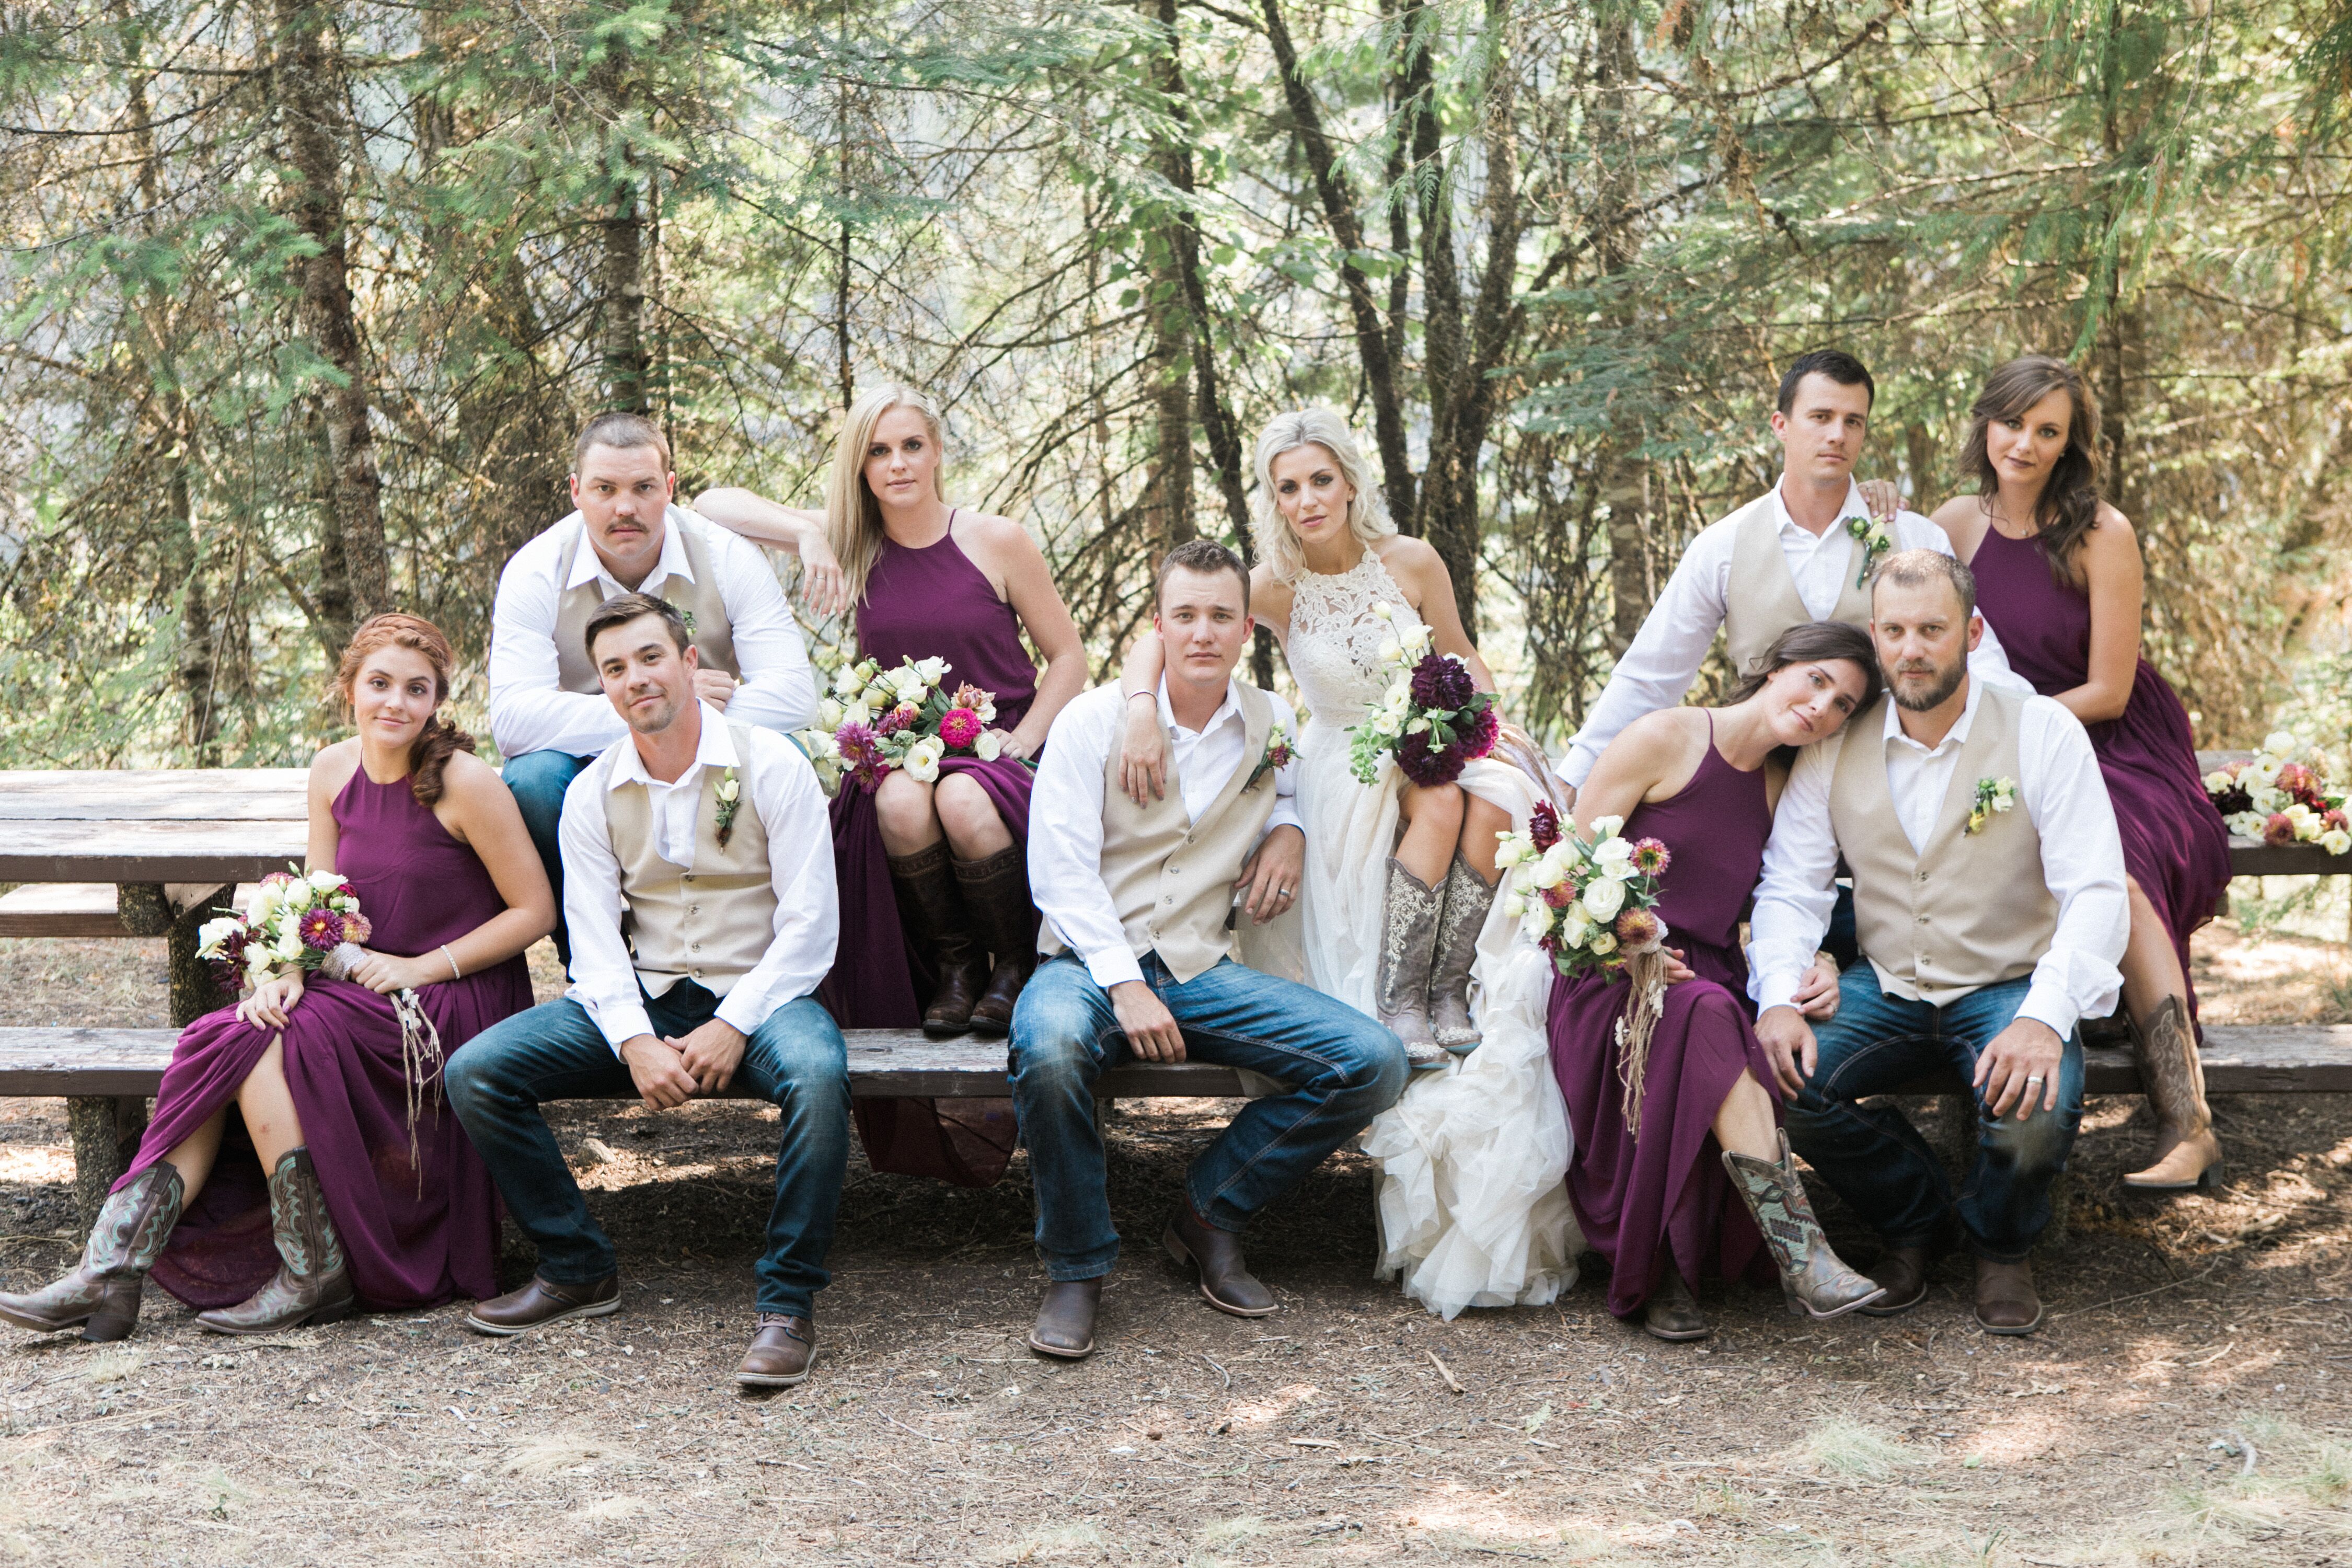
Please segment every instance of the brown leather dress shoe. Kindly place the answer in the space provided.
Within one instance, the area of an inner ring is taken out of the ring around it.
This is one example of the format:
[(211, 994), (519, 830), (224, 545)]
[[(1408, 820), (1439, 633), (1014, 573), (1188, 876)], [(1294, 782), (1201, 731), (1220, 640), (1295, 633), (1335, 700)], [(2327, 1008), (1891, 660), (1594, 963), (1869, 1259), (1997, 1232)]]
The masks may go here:
[(1672, 1342), (1693, 1341), (1711, 1337), (1712, 1331), (1689, 1288), (1676, 1268), (1668, 1266), (1659, 1285), (1644, 1305), (1643, 1322), (1644, 1331), (1656, 1339)]
[(1090, 1356), (1095, 1347), (1095, 1329), (1102, 1287), (1101, 1277), (1088, 1279), (1050, 1282), (1026, 1343), (1035, 1352), (1062, 1359), (1076, 1360)]
[(1270, 1290), (1246, 1270), (1239, 1237), (1206, 1225), (1193, 1214), (1188, 1203), (1180, 1206), (1163, 1231), (1162, 1247), (1180, 1266), (1189, 1263), (1197, 1268), (1200, 1293), (1215, 1309), (1236, 1316), (1253, 1319), (1272, 1314), (1279, 1308)]
[(2022, 1337), (2037, 1331), (2045, 1310), (2038, 1297), (2029, 1262), (2004, 1263), (1980, 1258), (1977, 1259), (1974, 1309), (1977, 1322), (1987, 1333)]
[(736, 1373), (736, 1381), (743, 1386), (760, 1388), (789, 1387), (807, 1380), (816, 1352), (813, 1322), (797, 1315), (761, 1312), (752, 1342)]
[(1910, 1310), (1923, 1301), (1928, 1287), (1929, 1250), (1924, 1247), (1899, 1247), (1887, 1249), (1866, 1272), (1869, 1279), (1885, 1289), (1881, 1299), (1858, 1310), (1864, 1314), (1877, 1317), (1892, 1317)]
[(488, 1301), (478, 1302), (466, 1317), (466, 1326), (477, 1332), (498, 1337), (509, 1336), (563, 1321), (608, 1315), (617, 1311), (620, 1304), (617, 1273), (588, 1285), (558, 1285), (536, 1275), (523, 1287)]

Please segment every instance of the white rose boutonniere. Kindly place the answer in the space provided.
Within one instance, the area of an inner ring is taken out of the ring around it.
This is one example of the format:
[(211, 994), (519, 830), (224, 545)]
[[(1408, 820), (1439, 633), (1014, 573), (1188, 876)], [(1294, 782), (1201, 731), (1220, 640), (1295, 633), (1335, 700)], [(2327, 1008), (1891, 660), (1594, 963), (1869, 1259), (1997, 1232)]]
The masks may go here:
[(714, 791), (717, 803), (714, 817), (714, 837), (718, 845), (723, 848), (731, 836), (732, 826), (740, 805), (740, 786), (737, 769), (729, 766), (724, 772)]

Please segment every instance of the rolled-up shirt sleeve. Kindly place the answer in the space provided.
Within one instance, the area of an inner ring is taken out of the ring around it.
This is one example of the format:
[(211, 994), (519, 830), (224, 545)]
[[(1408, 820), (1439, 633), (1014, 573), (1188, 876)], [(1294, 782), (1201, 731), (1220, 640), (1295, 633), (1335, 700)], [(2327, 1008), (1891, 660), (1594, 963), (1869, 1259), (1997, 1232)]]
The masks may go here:
[(719, 578), (718, 585), (727, 615), (740, 679), (725, 711), (730, 721), (786, 732), (807, 726), (816, 712), (817, 694), (803, 637), (774, 572), (761, 548), (706, 521), (703, 531), (709, 558)]
[(1829, 809), (1830, 785), (1839, 751), (1850, 737), (1843, 733), (1801, 750), (1780, 801), (1764, 856), (1762, 876), (1750, 921), (1748, 991), (1759, 1013), (1773, 1006), (1788, 1005), (1818, 951), (1835, 905), (1838, 849)]
[(2037, 963), (2020, 1016), (2036, 1018), (2063, 1037), (2071, 1034), (2083, 1016), (2102, 1017), (2114, 1009), (2123, 983), (2118, 967), (2128, 936), (2129, 909), (2126, 872), (2114, 809), (2085, 729), (2071, 712), (2049, 698), (2027, 702), (2020, 721), (2020, 798), (2039, 835), (2045, 882), (2060, 908), (2050, 946)]
[[(1276, 800), (1260, 838), (1281, 826), (1297, 827), (1303, 832), (1303, 820), (1297, 808), (1296, 797), (1298, 762), (1294, 740), (1292, 759), (1276, 773)], [(1286, 736), (1297, 736), (1299, 730), (1294, 709), (1279, 695), (1269, 692), (1266, 696)], [(1244, 764), (1255, 769), (1255, 760), (1249, 760)]]
[(633, 963), (623, 934), (619, 862), (610, 842), (605, 799), (609, 763), (601, 758), (576, 775), (565, 796), (558, 834), (564, 871), (564, 918), (572, 950), (570, 997), (588, 1013), (617, 1056), (626, 1040), (653, 1032)]
[(777, 1008), (814, 993), (833, 966), (837, 944), (839, 917), (832, 834), (824, 796), (812, 767), (791, 742), (769, 730), (749, 731), (758, 758), (751, 803), (759, 813), (768, 841), (772, 884), (777, 900), (772, 940), (758, 963), (731, 987), (716, 1010), (716, 1016), (747, 1036), (758, 1029)]
[(1035, 779), (1027, 858), (1033, 899), (1055, 936), (1085, 963), (1093, 980), (1105, 988), (1142, 978), (1142, 972), (1101, 872), (1106, 771), (1117, 721), (1125, 711), (1116, 687), (1097, 689), (1066, 706), (1051, 729)]

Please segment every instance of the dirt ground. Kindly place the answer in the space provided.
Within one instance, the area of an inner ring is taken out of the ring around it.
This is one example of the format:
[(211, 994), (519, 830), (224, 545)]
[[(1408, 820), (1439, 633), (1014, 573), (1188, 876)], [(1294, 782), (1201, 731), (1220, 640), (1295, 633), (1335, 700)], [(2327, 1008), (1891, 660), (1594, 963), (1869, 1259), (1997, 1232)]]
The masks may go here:
[[(17, 1335), (0, 1342), (0, 1557), (42, 1563), (1234, 1563), (2278, 1564), (2351, 1564), (2352, 1128), (2345, 1096), (2223, 1100), (2228, 1188), (2168, 1202), (2126, 1197), (2116, 1183), (2145, 1145), (2129, 1100), (2095, 1101), (2076, 1153), (2069, 1233), (2038, 1264), (2053, 1321), (2032, 1340), (1988, 1339), (1969, 1324), (1963, 1264), (1910, 1316), (1808, 1325), (1745, 1287), (1702, 1291), (1719, 1331), (1709, 1343), (1666, 1347), (1609, 1318), (1591, 1277), (1552, 1306), (1434, 1320), (1373, 1279), (1370, 1172), (1357, 1157), (1332, 1160), (1253, 1234), (1251, 1256), (1286, 1310), (1251, 1323), (1210, 1311), (1150, 1246), (1185, 1160), (1230, 1110), (1217, 1102), (1126, 1103), (1111, 1122), (1113, 1205), (1130, 1247), (1107, 1293), (1101, 1352), (1084, 1365), (1045, 1364), (1020, 1346), (1040, 1288), (1024, 1166), (987, 1192), (851, 1171), (813, 1382), (769, 1399), (739, 1395), (729, 1377), (746, 1338), (773, 1111), (722, 1103), (655, 1118), (632, 1106), (575, 1107), (557, 1129), (625, 1257), (624, 1313), (509, 1342), (467, 1334), (458, 1307), (236, 1342), (209, 1337), (155, 1290), (137, 1337), (112, 1348)], [(160, 943), (0, 942), (0, 1023), (163, 1022)], [(58, 1101), (0, 1100), (0, 1279), (18, 1289), (49, 1278), (74, 1255), (65, 1118)], [(2342, 946), (2214, 929), (2200, 939), (2199, 973), (2215, 1021), (2351, 1021), (2352, 979)], [(1868, 1256), (1846, 1218), (1826, 1205), (1833, 1235)]]

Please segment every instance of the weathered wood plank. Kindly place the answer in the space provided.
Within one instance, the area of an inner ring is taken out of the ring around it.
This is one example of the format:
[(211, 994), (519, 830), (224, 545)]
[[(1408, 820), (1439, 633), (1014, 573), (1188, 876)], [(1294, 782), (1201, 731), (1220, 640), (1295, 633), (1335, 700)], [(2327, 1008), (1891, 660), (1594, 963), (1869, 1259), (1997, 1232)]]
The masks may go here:
[(301, 820), (307, 814), (307, 770), (299, 768), (268, 769), (111, 770), (0, 770), (0, 821), (48, 820), (183, 820), (187, 821)]
[(257, 881), (267, 873), (300, 866), (307, 852), (307, 827), (301, 819), (278, 821), (205, 821), (89, 822), (47, 819), (16, 821), (0, 832), (0, 881), (59, 883), (128, 882), (216, 884)]

